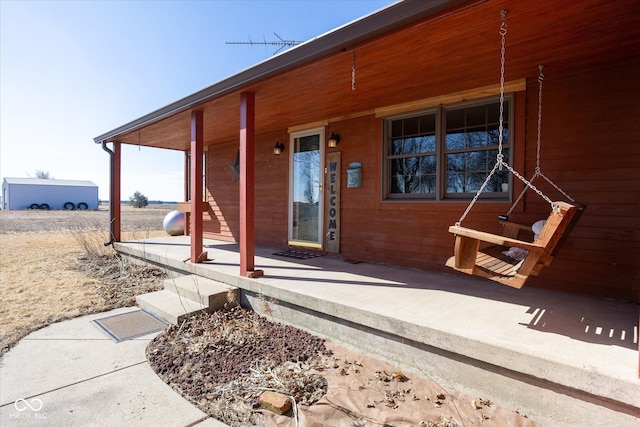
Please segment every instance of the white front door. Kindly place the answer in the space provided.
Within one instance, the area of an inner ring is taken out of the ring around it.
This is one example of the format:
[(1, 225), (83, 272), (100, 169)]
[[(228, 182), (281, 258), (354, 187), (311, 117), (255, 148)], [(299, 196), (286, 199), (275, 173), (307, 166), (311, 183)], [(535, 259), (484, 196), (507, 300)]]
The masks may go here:
[(289, 245), (318, 248), (322, 248), (323, 238), (323, 183), (324, 175), (323, 171), (324, 147), (324, 128), (316, 128), (290, 134), (290, 152), (289, 222)]

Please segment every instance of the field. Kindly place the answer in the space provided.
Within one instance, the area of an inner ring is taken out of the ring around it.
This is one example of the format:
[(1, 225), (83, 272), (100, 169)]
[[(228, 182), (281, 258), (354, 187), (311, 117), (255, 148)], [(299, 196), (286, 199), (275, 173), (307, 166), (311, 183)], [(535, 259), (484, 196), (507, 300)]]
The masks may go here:
[[(108, 238), (109, 213), (107, 207), (96, 211), (0, 211), (0, 287), (3, 297), (3, 303), (0, 307), (0, 355), (7, 351), (22, 337), (35, 330), (61, 320), (133, 304), (134, 293), (143, 293), (160, 285), (162, 271), (126, 264), (116, 256), (112, 248), (102, 245)], [(140, 209), (123, 206), (122, 211), (123, 238), (139, 238), (164, 235), (162, 220), (173, 207), (164, 204)]]
[[(0, 234), (27, 232), (67, 232), (74, 223), (84, 227), (103, 231), (108, 235), (109, 217), (108, 206), (102, 206), (96, 211), (76, 211), (54, 210), (49, 211), (33, 210), (0, 210)], [(122, 231), (133, 232), (161, 231), (163, 218), (169, 212), (175, 209), (175, 205), (158, 204), (139, 209), (128, 206), (122, 204)]]

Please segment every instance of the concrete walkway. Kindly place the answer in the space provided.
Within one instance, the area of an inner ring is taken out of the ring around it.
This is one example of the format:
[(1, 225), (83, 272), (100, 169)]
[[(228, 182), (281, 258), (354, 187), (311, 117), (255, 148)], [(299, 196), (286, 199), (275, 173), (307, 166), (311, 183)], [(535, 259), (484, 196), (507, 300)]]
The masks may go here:
[(54, 324), (28, 335), (6, 354), (0, 364), (0, 426), (181, 426), (218, 427), (226, 425), (211, 418), (184, 399), (161, 380), (150, 367), (145, 356), (145, 349), (156, 334), (147, 335), (137, 339), (116, 343), (90, 321), (139, 309), (132, 307), (78, 318)]

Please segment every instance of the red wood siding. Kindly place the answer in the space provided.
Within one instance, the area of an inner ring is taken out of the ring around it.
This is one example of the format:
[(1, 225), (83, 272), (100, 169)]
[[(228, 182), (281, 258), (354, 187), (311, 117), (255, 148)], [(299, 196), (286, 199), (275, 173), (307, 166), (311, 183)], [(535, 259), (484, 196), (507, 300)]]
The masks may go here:
[[(453, 252), (453, 238), (446, 229), (457, 221), (469, 202), (381, 201), (382, 121), (374, 116), (375, 109), (499, 83), (499, 9), (508, 8), (506, 80), (527, 79), (527, 90), (516, 95), (515, 168), (529, 178), (535, 169), (537, 110), (537, 65), (545, 64), (542, 163), (543, 172), (587, 208), (553, 264), (527, 285), (640, 302), (640, 78), (640, 26), (632, 25), (640, 15), (640, 3), (631, 1), (609, 2), (594, 0), (571, 2), (553, 0), (524, 2), (476, 2), (456, 13), (446, 14), (352, 47), (255, 85), (256, 99), (256, 244), (286, 249), (287, 230), (289, 127), (328, 120), (327, 135), (333, 131), (341, 135), (341, 253), (344, 258), (452, 273), (443, 263)], [(230, 166), (237, 152), (237, 98), (231, 96), (205, 104), (205, 114), (215, 112), (216, 120), (205, 122), (205, 143), (208, 147), (207, 187), (214, 218), (204, 223), (207, 236), (238, 240), (238, 182), (232, 184)], [(464, 225), (496, 233), (501, 230), (495, 218), (509, 209), (511, 203), (477, 203)], [(528, 224), (548, 216), (548, 205), (530, 191), (512, 217)], [(346, 188), (346, 167), (353, 161), (362, 162), (362, 188)], [(355, 50), (357, 63), (355, 91), (351, 91), (351, 69)], [(278, 139), (286, 145), (282, 156), (273, 157), (273, 146)], [(561, 198), (542, 181), (536, 183), (553, 198)]]
[[(545, 78), (541, 162), (542, 172), (578, 201), (589, 205), (552, 265), (527, 283), (533, 286), (584, 293), (633, 301), (637, 301), (640, 278), (640, 151), (640, 122), (637, 118), (640, 95), (640, 85), (636, 76), (640, 63), (604, 67), (579, 73), (549, 74)], [(451, 272), (442, 265), (453, 252), (453, 237), (446, 231), (466, 209), (467, 202), (380, 202), (381, 168), (381, 122), (371, 117), (331, 124), (343, 136), (339, 149), (343, 151), (343, 165), (359, 160), (363, 165), (363, 187), (358, 189), (342, 188), (342, 257), (438, 271)], [(531, 177), (535, 169), (537, 118), (537, 82), (532, 77), (528, 83), (526, 109), (526, 141), (516, 139), (516, 164), (521, 159), (524, 141), (527, 158), (525, 176)], [(477, 203), (467, 218), (466, 226), (499, 233), (496, 215), (506, 212), (511, 204)], [(548, 215), (548, 204), (532, 191), (528, 191), (523, 202), (511, 217), (530, 224)], [(553, 199), (563, 200), (562, 196), (539, 177), (534, 183)]]
[[(640, 119), (640, 82), (637, 74), (640, 69), (640, 62), (622, 64), (612, 64), (593, 69), (556, 75), (547, 74), (544, 84), (544, 103), (541, 163), (543, 172), (557, 183), (575, 199), (588, 206), (553, 265), (531, 284), (536, 286), (580, 292), (633, 301), (640, 301)], [(539, 198), (530, 195), (527, 199), (527, 212), (540, 209)], [(535, 139), (534, 117), (530, 118), (527, 139), (532, 146)], [(532, 93), (528, 103), (530, 113), (536, 109), (537, 99)], [(528, 173), (532, 173), (536, 164), (533, 153), (528, 158)], [(544, 192), (555, 193), (545, 185)]]
[[(640, 63), (629, 63), (555, 75), (547, 71), (544, 89), (541, 171), (587, 208), (553, 264), (527, 283), (532, 286), (637, 301), (640, 278), (640, 142), (640, 121), (636, 119), (640, 87), (636, 74)], [(326, 131), (341, 134), (342, 167), (341, 257), (357, 260), (452, 273), (443, 263), (453, 252), (453, 237), (446, 231), (462, 214), (468, 202), (381, 201), (381, 120), (369, 115), (354, 119), (331, 123)], [(256, 158), (256, 244), (287, 248), (288, 134), (282, 131), (257, 136)], [(237, 239), (238, 207), (238, 183), (232, 184), (229, 166), (235, 158), (237, 147), (232, 143), (218, 146), (208, 153), (208, 189), (216, 220), (206, 222), (205, 229), (209, 236)], [(516, 163), (528, 178), (535, 169), (537, 111), (537, 81), (532, 76), (527, 83), (526, 102), (517, 102), (518, 108), (527, 108), (517, 124)], [(507, 211), (511, 203), (477, 203), (468, 217), (464, 225), (484, 230), (499, 232), (496, 216)], [(548, 215), (548, 205), (530, 190), (511, 218), (531, 223)], [(362, 188), (346, 188), (346, 167), (353, 161), (362, 162)], [(553, 199), (562, 199), (560, 195), (539, 178), (535, 183)], [(277, 140), (285, 142), (285, 152), (279, 157), (273, 156), (273, 146)], [(522, 169), (523, 153), (526, 152), (526, 168)]]
[[(283, 130), (279, 132), (256, 136), (255, 161), (256, 176), (255, 185), (255, 214), (256, 244), (280, 247), (286, 247), (287, 241), (288, 166), (289, 150), (287, 131)], [(239, 181), (232, 182), (232, 172), (230, 168), (235, 159), (239, 144), (235, 142), (216, 146), (207, 153), (207, 193), (213, 216), (205, 214), (204, 229), (207, 237), (235, 241), (239, 240)], [(276, 141), (284, 142), (285, 151), (279, 156), (273, 156), (273, 147)]]
[[(286, 248), (287, 243), (288, 199), (288, 166), (290, 150), (289, 139), (286, 129), (279, 132), (260, 135), (257, 139), (256, 152), (256, 185), (255, 189), (256, 199), (255, 211), (256, 217), (255, 227), (256, 231), (256, 244), (271, 247)], [(280, 156), (273, 156), (273, 147), (278, 140), (285, 145), (285, 149)]]
[(238, 180), (232, 183), (232, 171), (230, 167), (234, 164), (238, 149), (238, 142), (216, 145), (215, 151), (210, 149), (207, 153), (206, 167), (206, 188), (207, 200), (212, 208), (203, 217), (203, 227), (205, 237), (215, 238), (230, 241), (237, 241), (239, 233), (239, 184)]

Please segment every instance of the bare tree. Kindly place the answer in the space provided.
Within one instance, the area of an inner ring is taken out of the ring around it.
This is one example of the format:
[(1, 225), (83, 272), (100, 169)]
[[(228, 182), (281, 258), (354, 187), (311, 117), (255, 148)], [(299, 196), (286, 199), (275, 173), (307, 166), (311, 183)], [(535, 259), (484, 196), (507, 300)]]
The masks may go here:
[(319, 172), (318, 168), (319, 162), (319, 150), (314, 150), (296, 153), (297, 156), (295, 160), (299, 163), (301, 172), (300, 178), (304, 180), (302, 184), (304, 198), (307, 203), (311, 204), (315, 204), (318, 200)]
[(51, 175), (49, 171), (43, 170), (36, 170), (35, 174), (35, 178), (42, 179), (54, 179)]

